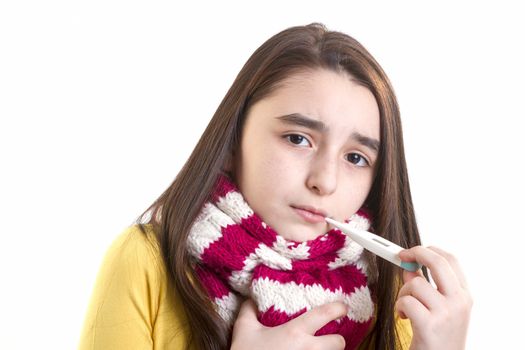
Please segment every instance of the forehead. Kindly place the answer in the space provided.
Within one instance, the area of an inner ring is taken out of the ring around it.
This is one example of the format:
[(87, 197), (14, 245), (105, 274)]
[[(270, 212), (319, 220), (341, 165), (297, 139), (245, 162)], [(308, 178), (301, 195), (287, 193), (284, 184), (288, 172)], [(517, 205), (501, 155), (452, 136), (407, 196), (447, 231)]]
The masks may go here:
[[(276, 93), (286, 91), (287, 88), (296, 89), (310, 89), (314, 86), (323, 87), (327, 87), (323, 84), (332, 83), (338, 80), (344, 81), (349, 84), (354, 85), (362, 85), (358, 80), (345, 70), (336, 71), (331, 69), (318, 67), (320, 68), (302, 69), (291, 72), (289, 75), (277, 84)], [(336, 88), (336, 85), (331, 87)]]
[(290, 114), (300, 114), (321, 121), (333, 130), (343, 129), (347, 130), (358, 128), (362, 132), (377, 138), (379, 134), (379, 109), (374, 96), (369, 89), (358, 82), (349, 74), (345, 72), (337, 72), (325, 69), (298, 71), (282, 81), (271, 94), (257, 103), (253, 106), (263, 123), (281, 123), (280, 116)]

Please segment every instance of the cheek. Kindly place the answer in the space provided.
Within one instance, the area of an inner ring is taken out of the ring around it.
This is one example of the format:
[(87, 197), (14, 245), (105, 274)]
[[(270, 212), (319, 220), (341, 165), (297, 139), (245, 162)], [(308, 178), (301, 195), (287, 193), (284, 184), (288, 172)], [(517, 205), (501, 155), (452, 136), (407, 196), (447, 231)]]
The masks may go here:
[(262, 147), (253, 147), (243, 154), (242, 171), (241, 191), (248, 201), (254, 210), (257, 210), (264, 218), (269, 210), (283, 201), (289, 201), (290, 190), (297, 188), (297, 182), (300, 178), (299, 170), (300, 165), (285, 152), (274, 145), (267, 144)]
[(287, 153), (276, 143), (267, 143), (260, 147), (254, 147), (248, 152), (245, 155), (244, 163), (248, 172), (251, 177), (256, 178), (267, 177), (269, 181), (274, 182), (278, 179), (282, 179), (297, 172), (297, 161)]
[(346, 181), (342, 186), (341, 191), (339, 194), (337, 202), (342, 204), (337, 206), (338, 215), (342, 218), (348, 218), (358, 210), (362, 207), (369, 193), (371, 186), (371, 179), (367, 176), (365, 177), (355, 178), (351, 181)]

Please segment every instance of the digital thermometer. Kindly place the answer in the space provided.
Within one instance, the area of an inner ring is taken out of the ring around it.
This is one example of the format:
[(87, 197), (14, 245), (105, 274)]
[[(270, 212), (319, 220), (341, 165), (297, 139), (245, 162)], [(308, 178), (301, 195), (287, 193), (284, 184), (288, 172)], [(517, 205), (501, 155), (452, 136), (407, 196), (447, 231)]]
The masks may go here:
[(330, 218), (325, 218), (326, 221), (348, 235), (353, 240), (367, 250), (400, 267), (408, 271), (414, 272), (420, 269), (421, 265), (415, 262), (403, 262), (399, 257), (399, 252), (405, 249), (377, 235), (367, 231), (354, 228), (347, 224), (339, 222)]

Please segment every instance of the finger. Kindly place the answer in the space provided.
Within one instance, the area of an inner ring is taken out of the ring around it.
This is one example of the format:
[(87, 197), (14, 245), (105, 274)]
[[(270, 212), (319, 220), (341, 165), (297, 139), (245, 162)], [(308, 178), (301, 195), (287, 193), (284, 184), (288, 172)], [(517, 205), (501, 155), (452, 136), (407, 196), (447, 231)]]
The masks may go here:
[(429, 319), (430, 315), (430, 311), (418, 300), (412, 296), (407, 295), (398, 299), (395, 305), (396, 311), (400, 314), (401, 318), (409, 318), (413, 325), (423, 325)]
[(398, 299), (407, 296), (411, 296), (415, 298), (425, 306), (430, 311), (438, 309), (442, 307), (444, 300), (444, 296), (439, 293), (424, 277), (420, 276), (416, 276), (402, 286), (400, 290), (398, 295)]
[(344, 337), (340, 335), (336, 334), (329, 334), (331, 335), (326, 335), (315, 337), (312, 345), (314, 345), (313, 348), (317, 349), (341, 349), (341, 350), (345, 348), (346, 344)]
[(449, 263), (452, 268), (456, 274), (457, 278), (461, 285), (464, 289), (468, 289), (468, 285), (464, 274), (456, 257), (452, 254), (437, 247), (431, 246), (432, 247), (428, 247), (428, 249), (432, 250), (444, 257)]
[(408, 283), (409, 282), (413, 279), (417, 277), (424, 277), (423, 273), (421, 269), (418, 270), (414, 272), (406, 270), (403, 270), (403, 279), (404, 283)]
[(448, 295), (452, 294), (460, 287), (460, 283), (453, 269), (445, 258), (436, 252), (427, 248), (420, 246), (416, 246), (400, 252), (399, 257), (404, 261), (415, 261), (426, 266), (430, 270), (433, 279), (436, 284), (438, 290), (442, 293)]
[(403, 279), (404, 284), (405, 284), (417, 277), (420, 277), (424, 279), (429, 283), (432, 288), (436, 289), (435, 283), (433, 282), (432, 277), (429, 273), (428, 278), (423, 274), (423, 270), (421, 268), (419, 271), (413, 272), (405, 270), (404, 269), (402, 273)]
[(241, 305), (237, 318), (239, 320), (251, 321), (256, 320), (257, 322), (257, 311), (258, 313), (257, 307), (255, 303), (252, 299), (248, 298)]
[(326, 324), (331, 321), (342, 317), (346, 315), (348, 311), (348, 307), (342, 302), (332, 302), (314, 308), (292, 320), (288, 324), (291, 326), (297, 326), (305, 330), (309, 334), (314, 335), (316, 331), (323, 327)]

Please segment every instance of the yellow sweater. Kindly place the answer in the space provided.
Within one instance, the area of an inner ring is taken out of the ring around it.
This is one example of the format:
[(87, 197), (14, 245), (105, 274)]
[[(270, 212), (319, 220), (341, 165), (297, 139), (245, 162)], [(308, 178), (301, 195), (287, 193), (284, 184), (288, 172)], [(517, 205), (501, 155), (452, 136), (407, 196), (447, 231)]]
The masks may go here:
[[(180, 301), (169, 297), (171, 289), (169, 285), (164, 264), (155, 238), (150, 226), (146, 226), (148, 230), (147, 238), (135, 224), (129, 227), (116, 238), (107, 252), (99, 272), (84, 322), (79, 345), (79, 350), (146, 349), (184, 349), (190, 333), (185, 312)], [(412, 335), (409, 321), (398, 319), (396, 324), (404, 344), (400, 349), (408, 349)]]

